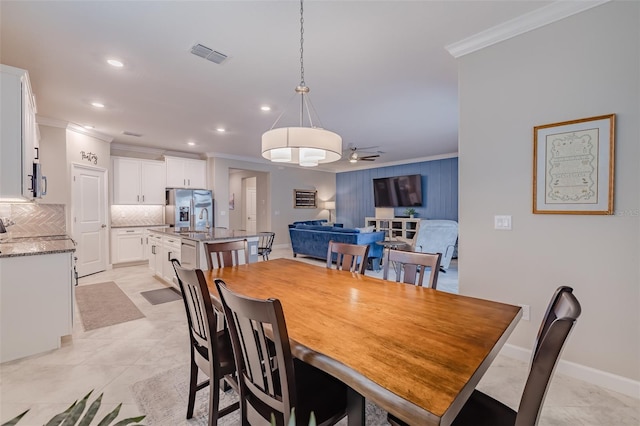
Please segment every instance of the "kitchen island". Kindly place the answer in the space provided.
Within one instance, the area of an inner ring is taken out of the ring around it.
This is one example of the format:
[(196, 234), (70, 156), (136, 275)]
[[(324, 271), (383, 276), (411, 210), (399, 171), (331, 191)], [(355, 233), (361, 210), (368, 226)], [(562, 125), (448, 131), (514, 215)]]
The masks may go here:
[(208, 230), (180, 231), (173, 227), (159, 229), (149, 228), (149, 236), (151, 248), (150, 252), (149, 267), (155, 276), (177, 288), (177, 284), (174, 271), (171, 262), (173, 258), (180, 260), (182, 266), (189, 268), (208, 269), (204, 244), (212, 242), (237, 241), (247, 239), (249, 250), (249, 263), (258, 262), (258, 246), (259, 238), (257, 234), (249, 233), (243, 230), (231, 230), (220, 228), (212, 228)]
[(72, 333), (73, 319), (73, 282), (74, 278), (73, 263), (74, 242), (66, 236), (49, 236), (45, 237), (17, 238), (0, 241), (0, 362), (5, 362), (59, 348), (61, 343), (61, 337)]

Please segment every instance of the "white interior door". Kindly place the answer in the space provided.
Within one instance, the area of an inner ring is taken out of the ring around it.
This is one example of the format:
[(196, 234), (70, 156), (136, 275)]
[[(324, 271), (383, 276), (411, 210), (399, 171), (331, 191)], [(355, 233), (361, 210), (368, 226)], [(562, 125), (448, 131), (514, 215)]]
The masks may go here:
[(106, 170), (79, 165), (73, 165), (72, 176), (72, 234), (77, 243), (76, 251), (78, 276), (84, 276), (106, 270), (107, 263), (107, 203)]
[(256, 232), (257, 219), (256, 196), (256, 187), (252, 188), (248, 187), (246, 190), (246, 229), (249, 234), (255, 234)]

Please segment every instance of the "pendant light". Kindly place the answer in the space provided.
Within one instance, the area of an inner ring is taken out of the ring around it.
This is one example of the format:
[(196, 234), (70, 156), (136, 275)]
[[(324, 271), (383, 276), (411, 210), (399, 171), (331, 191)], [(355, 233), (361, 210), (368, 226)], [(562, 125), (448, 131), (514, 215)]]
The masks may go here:
[[(262, 135), (262, 156), (273, 162), (292, 163), (307, 167), (312, 167), (322, 163), (334, 162), (341, 158), (342, 148), (342, 138), (336, 133), (314, 126), (311, 110), (315, 112), (309, 96), (309, 89), (304, 80), (304, 65), (303, 61), (304, 47), (304, 35), (303, 1), (300, 0), (300, 84), (295, 88), (295, 92), (300, 96), (300, 106), (299, 127), (287, 127), (275, 128), (284, 113), (279, 116), (269, 130)], [(305, 115), (308, 119), (309, 126), (305, 127), (304, 123)]]

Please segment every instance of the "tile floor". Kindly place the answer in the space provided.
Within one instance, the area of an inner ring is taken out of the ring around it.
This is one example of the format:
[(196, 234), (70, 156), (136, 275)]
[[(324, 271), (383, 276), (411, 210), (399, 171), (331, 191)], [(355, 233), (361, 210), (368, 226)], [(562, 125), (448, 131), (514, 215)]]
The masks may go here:
[[(118, 403), (123, 402), (120, 418), (141, 415), (130, 390), (134, 383), (170, 369), (181, 363), (188, 363), (188, 337), (183, 305), (178, 301), (152, 306), (141, 296), (140, 292), (163, 287), (161, 283), (152, 277), (146, 266), (134, 266), (110, 270), (80, 279), (80, 285), (114, 280), (147, 317), (142, 319), (85, 332), (76, 313), (73, 335), (65, 338), (61, 349), (21, 360), (0, 364), (0, 422), (4, 422), (28, 408), (32, 410), (18, 425), (42, 425), (56, 413), (63, 411), (74, 401), (93, 389), (96, 394), (103, 393), (103, 405), (99, 414), (112, 410)], [(558, 374), (553, 379), (539, 425), (640, 425), (640, 401), (587, 383)], [(499, 355), (481, 382), (480, 388), (516, 408), (527, 371), (527, 364)], [(447, 291), (457, 291), (457, 267), (454, 262), (447, 274), (440, 274), (440, 288)], [(291, 257), (290, 250), (275, 250), (273, 257)], [(323, 265), (318, 261), (299, 257), (300, 260)]]

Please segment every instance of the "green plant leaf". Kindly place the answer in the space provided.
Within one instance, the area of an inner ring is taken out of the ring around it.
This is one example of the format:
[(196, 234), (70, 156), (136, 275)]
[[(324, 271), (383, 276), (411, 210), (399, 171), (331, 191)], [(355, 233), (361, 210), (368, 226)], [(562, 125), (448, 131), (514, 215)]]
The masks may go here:
[(122, 403), (120, 403), (113, 411), (108, 414), (102, 419), (98, 425), (99, 426), (107, 426), (114, 420), (115, 420), (119, 413)]
[(288, 424), (288, 426), (294, 426), (296, 425), (295, 414), (295, 407), (291, 409), (291, 413), (290, 418)]
[(17, 424), (20, 419), (26, 415), (29, 411), (29, 409), (26, 410), (14, 418), (2, 424), (2, 426), (13, 426)]
[(78, 426), (89, 426), (91, 422), (94, 418), (101, 405), (103, 394), (101, 394), (89, 407), (88, 411), (78, 424)]
[(92, 394), (93, 390), (91, 390), (88, 394), (73, 407), (64, 420), (61, 424), (61, 426), (74, 426), (77, 422), (81, 416), (85, 409), (88, 398)]
[(46, 426), (57, 426), (61, 424), (66, 418), (76, 405), (78, 401), (77, 400), (68, 408), (62, 413), (60, 413), (56, 415), (46, 423)]
[(143, 420), (146, 416), (142, 415), (144, 416), (141, 416), (130, 418), (125, 419), (120, 421), (113, 426), (125, 426), (129, 424), (138, 423)]

